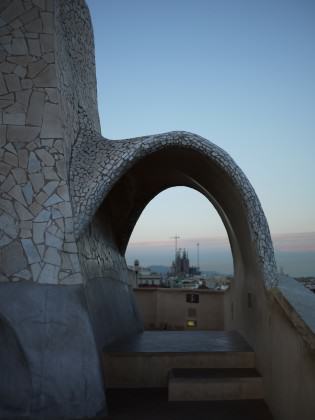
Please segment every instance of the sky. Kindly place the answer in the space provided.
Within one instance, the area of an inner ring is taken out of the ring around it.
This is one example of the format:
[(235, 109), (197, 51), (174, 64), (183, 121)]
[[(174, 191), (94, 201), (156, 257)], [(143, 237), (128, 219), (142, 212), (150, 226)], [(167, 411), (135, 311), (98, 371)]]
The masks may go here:
[[(315, 275), (315, 217), (314, 167), (315, 151), (315, 2), (311, 0), (113, 0), (88, 0), (94, 28), (95, 41), (99, 107), (103, 137), (121, 139), (176, 130), (190, 131), (211, 140), (229, 153), (245, 173), (256, 190), (268, 220), (279, 264), (292, 275)], [(182, 248), (188, 242), (193, 256), (196, 241), (204, 241), (201, 263), (207, 269), (213, 268), (220, 259), (216, 253), (223, 252), (220, 243), (227, 238), (222, 222), (211, 205), (204, 197), (192, 190), (178, 187), (161, 193), (147, 206), (139, 220), (131, 238), (127, 253), (127, 261), (137, 256), (145, 264), (170, 263), (173, 242), (169, 237), (179, 234)], [(222, 258), (227, 265), (230, 257)], [(229, 253), (227, 244), (224, 253)]]

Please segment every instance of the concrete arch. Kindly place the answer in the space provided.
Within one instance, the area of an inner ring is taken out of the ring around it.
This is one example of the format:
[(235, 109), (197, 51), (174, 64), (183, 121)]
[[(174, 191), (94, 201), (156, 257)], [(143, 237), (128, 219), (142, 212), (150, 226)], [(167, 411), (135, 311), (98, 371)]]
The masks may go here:
[(70, 172), (72, 195), (75, 204), (75, 226), (77, 238), (81, 235), (85, 228), (92, 220), (96, 211), (105, 212), (110, 219), (113, 234), (119, 252), (123, 255), (133, 228), (143, 209), (151, 199), (164, 189), (171, 186), (182, 185), (191, 187), (202, 193), (211, 201), (218, 211), (228, 232), (235, 263), (236, 272), (243, 275), (245, 266), (248, 275), (261, 277), (266, 288), (272, 287), (276, 281), (276, 267), (270, 233), (266, 219), (254, 189), (242, 171), (227, 153), (214, 144), (199, 136), (184, 132), (174, 132), (158, 135), (119, 141), (104, 141), (97, 133), (86, 141), (87, 137), (83, 130), (74, 147)]
[[(246, 259), (246, 255), (242, 256), (241, 252), (245, 247), (239, 247), (237, 238), (241, 233), (235, 231), (230, 219), (233, 215), (225, 211), (222, 204), (210, 189), (209, 186), (198, 177), (198, 172), (203, 171), (207, 169), (207, 165), (199, 165), (195, 162), (184, 170), (185, 162), (192, 159), (194, 154), (183, 150), (179, 150), (175, 148), (174, 150), (164, 150), (153, 154), (137, 163), (123, 176), (118, 181), (105, 199), (104, 206), (109, 206), (112, 216), (112, 225), (120, 252), (124, 254), (134, 228), (145, 207), (161, 192), (171, 187), (182, 186), (188, 187), (197, 191), (207, 198), (217, 211), (226, 229), (229, 239), (235, 268), (235, 272), (241, 272), (243, 265), (243, 258)], [(173, 164), (173, 152), (178, 160), (177, 164)], [(211, 178), (209, 172), (206, 179), (210, 182)], [(121, 196), (127, 197), (122, 204), (121, 200)], [(196, 156), (197, 161), (201, 156)]]

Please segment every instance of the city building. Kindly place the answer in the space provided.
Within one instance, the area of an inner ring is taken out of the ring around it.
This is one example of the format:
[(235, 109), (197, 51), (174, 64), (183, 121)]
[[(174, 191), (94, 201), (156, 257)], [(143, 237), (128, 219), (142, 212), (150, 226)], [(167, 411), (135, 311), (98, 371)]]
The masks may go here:
[[(154, 272), (149, 268), (140, 266), (139, 260), (135, 260), (134, 265), (128, 267), (131, 272), (132, 278), (131, 283), (134, 287), (161, 287), (166, 286), (166, 282), (163, 280), (163, 276), (159, 273)], [(134, 273), (134, 276), (132, 276), (132, 273)]]

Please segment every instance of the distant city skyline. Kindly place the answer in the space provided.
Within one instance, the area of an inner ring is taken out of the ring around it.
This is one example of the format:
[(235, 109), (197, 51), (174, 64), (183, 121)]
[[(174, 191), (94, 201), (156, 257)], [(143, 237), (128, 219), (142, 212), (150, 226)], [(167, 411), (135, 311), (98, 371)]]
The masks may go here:
[[(198, 192), (185, 187), (169, 188), (157, 196), (144, 210), (135, 227), (127, 250), (126, 257), (128, 264), (133, 264), (133, 260), (137, 258), (144, 265), (170, 265), (175, 253), (174, 235), (179, 235), (178, 248), (187, 248), (192, 265), (196, 265), (197, 255), (196, 243), (200, 243), (200, 265), (203, 270), (217, 271), (229, 274), (233, 272), (233, 262), (226, 230), (217, 212), (207, 199)], [(288, 274), (295, 276), (308, 276), (315, 275), (315, 229), (314, 232), (294, 232), (286, 233), (278, 232), (272, 233), (272, 236), (278, 268), (282, 268)]]
[[(226, 150), (239, 165), (251, 182), (263, 206), (276, 245), (278, 234), (315, 233), (314, 157), (315, 153), (315, 55), (314, 51), (315, 31), (315, 2), (287, 0), (256, 2), (249, 0), (195, 0), (180, 0), (152, 2), (143, 0), (110, 0), (104, 1), (88, 0), (94, 27), (96, 51), (98, 94), (102, 132), (105, 137), (119, 139), (175, 130), (192, 131), (207, 138)], [(156, 198), (140, 218), (138, 226), (132, 235), (127, 257), (136, 242), (165, 240), (176, 233), (188, 238), (218, 237), (227, 235), (221, 222), (194, 190), (186, 190), (180, 199), (175, 190), (164, 196), (164, 201)], [(288, 253), (298, 253), (296, 257), (287, 259), (284, 268), (296, 261), (296, 267), (314, 271), (315, 251), (296, 251), (293, 238)], [(178, 231), (176, 223), (192, 220), (198, 213), (198, 223), (192, 223), (188, 231)], [(189, 203), (191, 216), (187, 217), (179, 211), (181, 202)], [(165, 207), (169, 210), (167, 218), (161, 216)], [(307, 241), (315, 242), (312, 236)]]
[[(304, 276), (315, 276), (315, 232), (311, 233), (299, 233), (274, 235), (272, 238), (274, 246), (276, 259), (279, 271), (282, 270), (287, 274), (297, 277)], [(178, 242), (178, 248), (185, 248), (188, 252), (191, 265), (197, 266), (197, 243), (199, 243), (200, 267), (203, 271), (217, 271), (221, 273), (229, 274), (233, 274), (233, 263), (231, 251), (227, 236), (223, 237), (205, 238), (192, 238), (182, 237)], [(170, 267), (175, 255), (174, 241), (170, 239), (163, 241), (156, 241), (130, 242), (126, 255), (127, 263), (132, 266), (135, 259), (139, 259), (142, 266), (159, 265), (163, 265)]]

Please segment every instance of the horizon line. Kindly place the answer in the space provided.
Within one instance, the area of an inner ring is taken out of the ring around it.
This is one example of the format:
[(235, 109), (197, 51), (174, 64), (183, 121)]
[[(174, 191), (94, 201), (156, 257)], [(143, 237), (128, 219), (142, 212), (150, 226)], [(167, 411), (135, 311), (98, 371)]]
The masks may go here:
[[(275, 251), (303, 252), (315, 252), (315, 230), (310, 232), (302, 232), (280, 233), (271, 234), (271, 238), (274, 246)], [(212, 237), (185, 237), (181, 238), (181, 242), (196, 242), (207, 243), (207, 246), (224, 247), (230, 247), (228, 236), (214, 236)], [(173, 240), (169, 239), (162, 240), (130, 241), (127, 247), (140, 247), (144, 246), (155, 247), (153, 246), (159, 247), (174, 246)]]

